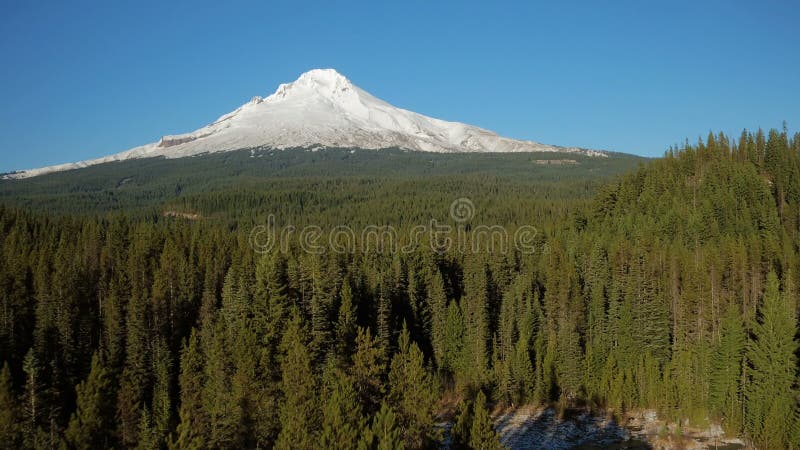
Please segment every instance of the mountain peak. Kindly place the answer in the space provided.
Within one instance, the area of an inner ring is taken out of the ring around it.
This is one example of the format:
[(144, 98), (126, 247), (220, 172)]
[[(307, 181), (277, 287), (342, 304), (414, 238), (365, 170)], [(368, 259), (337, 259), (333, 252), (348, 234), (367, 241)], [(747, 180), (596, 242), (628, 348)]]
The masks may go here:
[(586, 149), (558, 147), (534, 142), (505, 138), (487, 130), (461, 123), (444, 121), (395, 107), (359, 88), (334, 69), (315, 69), (304, 73), (293, 82), (280, 85), (274, 93), (265, 99), (257, 97), (208, 125), (189, 133), (162, 137), (159, 141), (97, 159), (29, 170), (6, 176), (10, 178), (21, 178), (108, 162), (138, 158), (157, 157), (178, 158), (206, 153), (253, 148), (285, 149), (290, 148), (323, 148), (327, 147), (372, 149), (399, 148), (416, 151), (441, 152), (550, 152), (577, 153), (592, 156), (608, 156), (604, 153)]
[(355, 87), (349, 80), (334, 69), (314, 69), (303, 73), (296, 81), (289, 83), (281, 84), (275, 92), (269, 99), (275, 101), (297, 96), (306, 97), (315, 95), (330, 98), (338, 98), (346, 95), (355, 93)]
[(337, 71), (331, 68), (325, 69), (313, 69), (301, 74), (297, 81), (302, 81), (315, 83), (323, 85), (340, 84), (351, 84), (349, 80)]

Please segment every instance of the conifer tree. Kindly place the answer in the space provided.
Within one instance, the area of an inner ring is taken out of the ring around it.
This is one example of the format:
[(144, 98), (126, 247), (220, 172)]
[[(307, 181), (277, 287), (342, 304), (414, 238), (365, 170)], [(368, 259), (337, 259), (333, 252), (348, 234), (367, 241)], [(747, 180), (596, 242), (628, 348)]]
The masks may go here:
[(519, 331), (517, 327), (517, 296), (507, 291), (502, 300), (497, 334), (495, 340), (493, 367), (497, 386), (496, 394), (499, 401), (512, 402), (518, 387), (512, 368), (514, 357), (514, 351)]
[(280, 382), (282, 375), (280, 368), (281, 353), (279, 349), (280, 341), (291, 305), (286, 258), (278, 252), (272, 255), (266, 255), (258, 261), (256, 268), (253, 307), (252, 331), (256, 333), (258, 354), (257, 361), (258, 378), (254, 387), (258, 394), (254, 401), (254, 414), (256, 438), (259, 446), (269, 446), (275, 439), (280, 428), (279, 417)]
[(232, 415), (237, 424), (235, 440), (236, 445), (240, 447), (255, 447), (256, 435), (257, 421), (260, 417), (258, 411), (261, 396), (265, 394), (259, 379), (259, 349), (256, 334), (252, 327), (252, 320), (246, 319), (242, 321), (232, 349), (233, 357), (233, 371), (231, 385), (231, 392), (235, 405)]
[(108, 294), (104, 301), (101, 311), (103, 322), (102, 328), (103, 332), (102, 341), (103, 346), (106, 350), (108, 366), (113, 373), (117, 373), (122, 364), (125, 352), (125, 322), (124, 311), (127, 295), (125, 291), (124, 283), (115, 276), (111, 283)]
[(366, 425), (356, 393), (353, 387), (351, 378), (330, 360), (326, 366), (325, 381), (326, 386), (324, 400), (322, 429), (319, 442), (319, 448), (353, 449), (357, 447), (361, 433)]
[(442, 359), (440, 367), (445, 370), (456, 372), (463, 368), (464, 356), (464, 342), (465, 326), (460, 306), (457, 302), (453, 301), (448, 304), (443, 340)]
[(489, 290), (487, 278), (487, 268), (483, 262), (474, 261), (465, 270), (464, 278), (465, 292), (460, 302), (464, 323), (464, 355), (463, 368), (468, 384), (480, 385), (486, 381), (489, 357), (490, 324), (489, 319)]
[(471, 449), (490, 450), (497, 450), (502, 449), (498, 436), (494, 429), (494, 425), (492, 421), (486, 406), (486, 396), (480, 390), (476, 397), (473, 407), (473, 420), (470, 432), (469, 442)]
[(584, 359), (582, 350), (580, 346), (580, 337), (573, 321), (568, 319), (564, 321), (559, 328), (557, 334), (557, 377), (562, 397), (567, 400), (577, 398), (581, 391), (582, 387), (581, 382), (584, 374), (583, 363)]
[(728, 431), (734, 434), (740, 432), (743, 424), (741, 378), (746, 339), (740, 313), (737, 306), (731, 304), (722, 320), (720, 333), (721, 337), (715, 349), (712, 361), (712, 372), (710, 380), (710, 392), (709, 397), (711, 409), (724, 418), (723, 424)]
[(157, 435), (154, 431), (151, 415), (146, 407), (142, 407), (138, 424), (138, 432), (135, 447), (134, 445), (135, 450), (156, 450), (160, 448), (161, 444), (157, 439)]
[(385, 390), (383, 379), (385, 371), (384, 353), (376, 340), (368, 329), (358, 328), (356, 342), (356, 350), (353, 356), (353, 364), (350, 371), (353, 378), (353, 383), (361, 405), (367, 414), (374, 414), (379, 406)]
[(155, 441), (160, 443), (165, 441), (168, 435), (172, 425), (172, 360), (171, 355), (164, 340), (160, 339), (154, 346), (153, 363), (154, 366), (152, 370), (155, 377), (151, 404), (152, 416), (152, 426)]
[(459, 403), (456, 417), (456, 421), (451, 430), (452, 443), (452, 447), (457, 450), (469, 448), (470, 434), (473, 422), (473, 402), (465, 400), (463, 400)]
[(512, 381), (511, 392), (511, 401), (517, 404), (521, 404), (531, 396), (533, 392), (534, 371), (529, 352), (530, 344), (530, 331), (523, 328), (520, 332), (520, 336), (515, 346), (510, 366), (511, 377)]
[(392, 348), (392, 337), (393, 333), (392, 324), (392, 288), (388, 281), (383, 281), (378, 288), (377, 322), (376, 337), (384, 354), (384, 357), (388, 359), (391, 354)]
[(289, 307), (288, 286), (286, 260), (279, 252), (272, 255), (266, 255), (259, 260), (256, 268), (253, 313), (257, 330), (263, 334), (263, 343), (270, 352), (276, 353), (280, 338), (280, 331), (283, 327)]
[(554, 326), (551, 322), (544, 331), (537, 336), (537, 341), (535, 345), (537, 352), (535, 371), (535, 380), (534, 401), (538, 403), (544, 402), (548, 402), (553, 399), (554, 392), (556, 385), (556, 375), (557, 341)]
[(337, 358), (341, 361), (346, 363), (349, 358), (349, 354), (354, 346), (357, 333), (357, 311), (354, 299), (352, 287), (346, 278), (342, 284), (338, 317), (336, 325), (336, 348)]
[(398, 422), (403, 432), (403, 439), (407, 448), (421, 448), (434, 439), (434, 420), (437, 391), (433, 377), (425, 369), (423, 355), (416, 343), (411, 343), (408, 329), (404, 324), (398, 342), (398, 351), (393, 357), (389, 374), (389, 401), (398, 416)]
[(92, 358), (92, 365), (88, 378), (77, 386), (77, 410), (72, 416), (64, 435), (70, 448), (81, 449), (108, 448), (111, 444), (111, 433), (113, 404), (111, 393), (110, 377), (102, 362), (99, 354), (95, 353)]
[(364, 431), (358, 445), (358, 450), (404, 450), (405, 448), (402, 438), (401, 431), (397, 426), (394, 411), (384, 402), (380, 409), (373, 419), (372, 426)]
[(230, 442), (234, 441), (238, 426), (235, 415), (236, 405), (232, 390), (231, 375), (231, 356), (225, 338), (225, 326), (221, 314), (212, 330), (203, 330), (202, 339), (203, 354), (205, 355), (204, 376), (204, 385), (202, 393), (204, 412), (203, 416), (208, 420), (207, 445), (212, 448), (219, 448)]
[(169, 445), (171, 450), (198, 450), (203, 447), (203, 439), (207, 430), (207, 425), (204, 415), (202, 392), (204, 383), (203, 372), (203, 359), (200, 348), (198, 332), (193, 328), (181, 352), (179, 381), (180, 391), (180, 404), (179, 415), (180, 421), (176, 430), (176, 437), (171, 438)]
[(312, 449), (317, 439), (316, 432), (319, 424), (316, 397), (316, 382), (312, 369), (312, 362), (310, 353), (305, 343), (305, 332), (299, 312), (295, 309), (291, 314), (282, 342), (282, 348), (284, 352), (282, 388), (285, 400), (281, 415), (281, 430), (275, 446), (276, 449)]
[(23, 363), (23, 370), (25, 373), (25, 383), (23, 397), (22, 418), (22, 428), (24, 436), (24, 445), (29, 448), (36, 447), (39, 443), (39, 419), (42, 414), (41, 395), (42, 388), (40, 378), (40, 368), (39, 363), (32, 349), (30, 349), (25, 356)]
[(797, 329), (794, 313), (788, 306), (792, 303), (789, 298), (789, 293), (779, 291), (779, 282), (775, 273), (771, 271), (767, 277), (763, 304), (760, 310), (760, 318), (753, 328), (753, 340), (748, 343), (747, 356), (751, 368), (748, 372), (750, 376), (746, 394), (747, 430), (752, 439), (763, 448), (788, 448), (798, 443), (789, 442), (797, 423), (797, 403), (795, 385), (796, 380), (798, 343), (795, 338)]
[(19, 434), (20, 426), (17, 406), (12, 389), (12, 383), (9, 365), (5, 362), (0, 373), (0, 448), (13, 449), (17, 448), (20, 444)]
[(435, 359), (437, 366), (441, 368), (446, 367), (445, 352), (446, 331), (448, 311), (448, 307), (444, 284), (441, 273), (437, 268), (432, 268), (430, 279), (430, 285), (428, 289), (428, 300), (430, 305), (431, 317), (430, 335)]
[(151, 386), (151, 365), (148, 357), (151, 353), (150, 349), (148, 323), (148, 308), (146, 300), (137, 295), (133, 295), (128, 305), (126, 324), (126, 358), (121, 378), (117, 405), (120, 424), (121, 438), (124, 445), (130, 446), (136, 443), (140, 429), (139, 422), (142, 417), (142, 409), (145, 405), (146, 396)]

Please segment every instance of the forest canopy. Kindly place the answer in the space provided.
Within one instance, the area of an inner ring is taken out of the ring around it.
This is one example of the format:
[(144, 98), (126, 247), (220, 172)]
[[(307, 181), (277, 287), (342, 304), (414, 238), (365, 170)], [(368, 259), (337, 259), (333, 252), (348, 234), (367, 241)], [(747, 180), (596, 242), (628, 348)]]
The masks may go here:
[[(494, 405), (581, 405), (615, 414), (642, 407), (699, 427), (714, 423), (762, 448), (800, 448), (797, 320), (800, 229), (800, 136), (784, 130), (745, 132), (735, 139), (719, 133), (668, 151), (663, 158), (645, 162), (635, 159), (558, 166), (530, 164), (536, 172), (494, 170), (532, 159), (519, 154), (478, 171), (470, 169), (482, 156), (436, 160), (449, 168), (430, 175), (402, 152), (390, 153), (413, 167), (381, 176), (381, 162), (354, 173), (298, 175), (310, 155), (284, 155), (301, 159), (290, 176), (259, 177), (251, 174), (228, 185), (222, 178), (199, 181), (213, 166), (159, 178), (135, 186), (121, 183), (117, 167), (98, 167), (92, 172), (48, 176), (28, 183), (2, 182), (0, 212), (0, 444), (10, 448), (432, 448), (444, 437), (437, 423), (450, 413), (453, 445), (464, 449), (500, 446), (488, 412)], [(270, 214), (283, 224), (313, 225), (330, 234), (335, 226), (393, 225), (403, 234), (433, 218), (468, 230), (480, 225), (536, 226), (537, 252), (464, 252), (455, 247), (440, 252), (425, 246), (404, 254), (363, 248), (350, 252), (307, 253), (295, 239), (264, 254), (251, 248), (250, 231)], [(467, 222), (454, 222), (447, 212), (452, 200), (469, 197), (477, 209)], [(346, 150), (323, 156), (325, 166), (343, 167)], [(241, 168), (251, 157), (241, 153), (230, 163)], [(75, 176), (98, 180), (96, 189), (87, 187)], [(172, 163), (144, 160), (141, 167)]]

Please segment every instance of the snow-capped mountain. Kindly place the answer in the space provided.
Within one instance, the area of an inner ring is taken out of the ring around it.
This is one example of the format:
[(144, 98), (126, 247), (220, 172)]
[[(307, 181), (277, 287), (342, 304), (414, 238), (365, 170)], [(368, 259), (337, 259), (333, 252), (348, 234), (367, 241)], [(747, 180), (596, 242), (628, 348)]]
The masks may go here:
[(328, 147), (378, 149), (394, 147), (417, 151), (440, 152), (570, 152), (602, 157), (607, 155), (600, 151), (552, 146), (529, 141), (509, 139), (487, 130), (461, 123), (436, 119), (392, 106), (359, 88), (333, 69), (315, 69), (303, 74), (294, 82), (280, 85), (274, 93), (266, 98), (256, 97), (232, 112), (224, 115), (212, 123), (191, 133), (162, 137), (159, 141), (101, 158), (22, 171), (7, 176), (13, 178), (22, 178), (114, 161), (162, 156), (170, 159), (208, 153), (261, 147), (275, 149)]

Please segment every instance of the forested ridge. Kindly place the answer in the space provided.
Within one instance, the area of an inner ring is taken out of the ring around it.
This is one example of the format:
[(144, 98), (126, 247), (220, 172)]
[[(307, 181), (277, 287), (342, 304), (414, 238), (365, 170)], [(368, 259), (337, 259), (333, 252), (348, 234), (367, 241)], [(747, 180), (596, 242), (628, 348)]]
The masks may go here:
[[(428, 191), (486, 185), (485, 193), (491, 193), (493, 187), (486, 180), (499, 180), (505, 186), (525, 187), (527, 196), (539, 199), (589, 197), (606, 177), (633, 169), (646, 158), (610, 152), (606, 158), (569, 153), (425, 153), (394, 149), (375, 150), (330, 148), (320, 152), (302, 148), (276, 151), (271, 149), (256, 148), (236, 151), (204, 154), (188, 158), (147, 158), (108, 163), (22, 180), (0, 180), (0, 202), (52, 214), (101, 214), (111, 211), (119, 211), (130, 217), (142, 218), (163, 205), (205, 207), (204, 213), (240, 220), (236, 212), (252, 218), (262, 214), (261, 205), (273, 208), (269, 213), (285, 213), (275, 208), (284, 204), (301, 211), (305, 201), (314, 200), (326, 207), (334, 207), (373, 194), (391, 194), (396, 186), (414, 195)], [(564, 165), (540, 164), (566, 159), (573, 163)]]
[[(781, 130), (743, 134), (734, 140), (721, 134), (679, 148), (603, 186), (590, 201), (574, 181), (551, 185), (547, 199), (526, 193), (524, 180), (448, 172), (433, 180), (315, 178), (320, 194), (301, 193), (302, 179), (274, 180), (260, 195), (261, 182), (247, 188), (154, 197), (159, 203), (132, 214), (102, 211), (43, 211), (53, 201), (7, 186), (0, 210), (0, 446), (8, 448), (436, 448), (443, 435), (438, 421), (453, 418), (452, 438), (455, 448), (499, 448), (488, 410), (495, 405), (548, 404), (563, 408), (580, 405), (617, 414), (636, 408), (656, 409), (662, 416), (698, 427), (714, 423), (762, 448), (800, 448), (797, 341), (800, 202), (800, 135)], [(404, 233), (418, 221), (447, 220), (447, 208), (454, 197), (473, 197), (478, 212), (464, 228), (480, 225), (536, 226), (536, 252), (437, 252), (425, 246), (401, 254), (363, 247), (351, 252), (310, 254), (293, 240), (286, 251), (255, 252), (249, 231), (272, 211), (285, 223), (318, 224), (328, 233), (337, 224), (392, 224)], [(199, 221), (160, 215), (163, 208), (199, 213)]]

